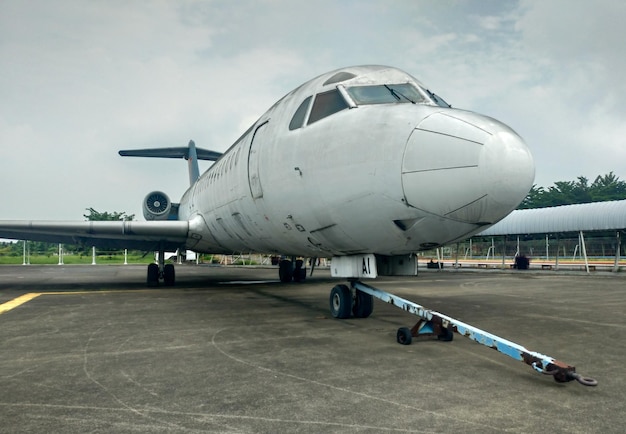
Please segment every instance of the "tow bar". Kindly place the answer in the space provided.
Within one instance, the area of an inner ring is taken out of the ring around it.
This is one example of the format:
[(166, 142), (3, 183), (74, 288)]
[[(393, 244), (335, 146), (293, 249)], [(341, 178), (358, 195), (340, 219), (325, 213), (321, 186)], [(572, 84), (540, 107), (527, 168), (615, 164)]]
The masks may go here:
[(405, 327), (398, 329), (397, 336), (398, 343), (408, 345), (412, 342), (412, 338), (427, 337), (435, 337), (440, 340), (451, 341), (455, 332), (476, 342), (491, 348), (516, 360), (526, 363), (539, 373), (553, 376), (555, 381), (561, 383), (575, 380), (586, 386), (597, 386), (597, 380), (590, 378), (584, 377), (576, 372), (576, 368), (545, 355), (531, 351), (522, 346), (435, 311), (430, 310), (418, 304), (362, 283), (352, 279), (351, 284), (352, 288), (361, 291), (399, 308), (420, 318), (413, 328), (409, 329)]

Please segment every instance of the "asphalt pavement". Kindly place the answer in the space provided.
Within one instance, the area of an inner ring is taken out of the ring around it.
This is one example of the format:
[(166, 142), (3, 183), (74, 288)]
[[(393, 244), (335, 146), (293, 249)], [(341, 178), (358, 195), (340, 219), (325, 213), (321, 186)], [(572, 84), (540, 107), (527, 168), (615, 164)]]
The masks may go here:
[(425, 339), (407, 346), (396, 344), (396, 329), (414, 325), (417, 318), (377, 299), (370, 319), (335, 320), (329, 315), (329, 290), (337, 283), (326, 270), (319, 270), (304, 283), (279, 284), (276, 268), (240, 268), (186, 265), (177, 267), (177, 286), (145, 289), (145, 268), (140, 266), (0, 266), (0, 432), (126, 433), (191, 432), (233, 433), (270, 432), (308, 433), (331, 432), (379, 433), (394, 432), (463, 433), (622, 433), (626, 424), (626, 347), (622, 333), (626, 332), (626, 274), (503, 271), (421, 270), (418, 277), (379, 278), (368, 283), (575, 366), (578, 372), (599, 381), (597, 387), (587, 387), (575, 382), (559, 383), (519, 362), (457, 335), (451, 343)]

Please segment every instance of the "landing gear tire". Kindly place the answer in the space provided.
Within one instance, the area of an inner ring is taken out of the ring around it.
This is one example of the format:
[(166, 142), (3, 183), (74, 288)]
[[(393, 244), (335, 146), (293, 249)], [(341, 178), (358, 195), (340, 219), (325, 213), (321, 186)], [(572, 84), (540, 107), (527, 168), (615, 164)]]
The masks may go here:
[(337, 285), (331, 290), (329, 302), (331, 314), (334, 318), (345, 319), (350, 317), (352, 308), (352, 296), (349, 288), (345, 285)]
[(354, 317), (359, 318), (366, 318), (370, 316), (373, 311), (373, 296), (364, 292), (357, 290), (356, 293), (355, 302), (352, 310)]
[(406, 327), (403, 327), (398, 329), (397, 334), (397, 341), (399, 344), (406, 345), (410, 345), (412, 341), (412, 334), (410, 329)]
[(156, 263), (152, 263), (148, 265), (147, 270), (147, 284), (149, 287), (153, 287), (158, 286), (159, 282), (159, 267)]
[(292, 262), (289, 260), (281, 260), (279, 263), (279, 278), (282, 283), (286, 283), (291, 282), (294, 276), (294, 272)]
[(167, 286), (174, 286), (175, 284), (175, 268), (173, 264), (165, 264), (164, 267), (163, 277), (164, 279), (164, 284)]
[(295, 264), (295, 268), (293, 271), (293, 280), (296, 282), (301, 282), (305, 280), (306, 278), (306, 269), (303, 268), (304, 262), (305, 261), (298, 259)]

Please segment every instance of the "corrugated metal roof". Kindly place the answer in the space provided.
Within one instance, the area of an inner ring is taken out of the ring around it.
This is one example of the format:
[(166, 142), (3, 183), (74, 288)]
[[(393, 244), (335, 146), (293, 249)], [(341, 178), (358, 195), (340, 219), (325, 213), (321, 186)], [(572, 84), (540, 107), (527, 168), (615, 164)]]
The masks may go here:
[(570, 232), (609, 230), (621, 230), (626, 229), (626, 200), (620, 200), (543, 208), (522, 210), (516, 210), (495, 225), (476, 235), (478, 236), (505, 235)]

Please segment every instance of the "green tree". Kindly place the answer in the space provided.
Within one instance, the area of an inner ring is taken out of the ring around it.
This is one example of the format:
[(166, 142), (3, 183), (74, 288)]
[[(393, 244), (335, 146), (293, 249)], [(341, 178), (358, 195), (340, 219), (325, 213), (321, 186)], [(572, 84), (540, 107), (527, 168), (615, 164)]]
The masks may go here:
[(132, 221), (136, 215), (127, 215), (126, 212), (97, 212), (94, 208), (90, 207), (85, 209), (90, 213), (82, 215), (89, 221)]
[(590, 187), (590, 193), (594, 200), (597, 201), (620, 200), (626, 198), (626, 182), (622, 181), (612, 172), (603, 176), (598, 176), (594, 181)]
[(528, 194), (519, 206), (518, 209), (527, 209), (545, 207), (545, 197), (546, 193), (545, 189), (534, 184)]
[(519, 206), (520, 209), (536, 208), (585, 203), (614, 200), (622, 200), (626, 199), (626, 182), (622, 181), (612, 172), (605, 175), (596, 177), (593, 183), (589, 186), (589, 180), (583, 176), (579, 176), (576, 181), (558, 181), (552, 186), (547, 189), (533, 185), (529, 193)]

